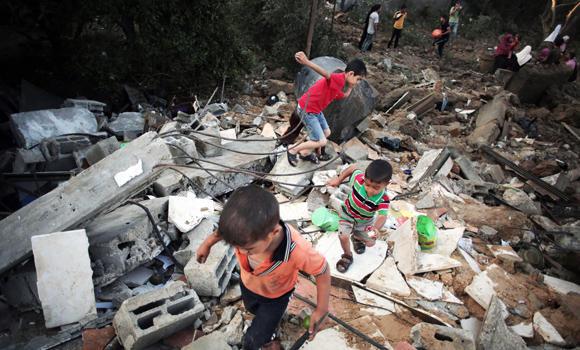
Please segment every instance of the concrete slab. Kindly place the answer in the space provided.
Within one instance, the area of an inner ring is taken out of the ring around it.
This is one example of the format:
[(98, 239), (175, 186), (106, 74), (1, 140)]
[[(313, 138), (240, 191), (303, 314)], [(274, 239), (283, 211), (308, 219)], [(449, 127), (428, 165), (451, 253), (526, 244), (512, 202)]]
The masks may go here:
[(481, 330), (482, 323), (480, 320), (475, 317), (468, 317), (470, 318), (460, 320), (460, 322), (461, 328), (469, 331), (474, 335), (474, 339), (477, 339)]
[(493, 296), (485, 315), (482, 328), (477, 341), (478, 348), (482, 349), (507, 350), (526, 350), (527, 348), (526, 344), (521, 337), (511, 331), (504, 322), (505, 307), (501, 301), (497, 296)]
[(533, 321), (533, 327), (535, 331), (539, 333), (546, 342), (552, 344), (561, 346), (566, 345), (566, 341), (562, 337), (552, 324), (538, 311), (534, 314)]
[[(156, 177), (161, 170), (155, 166), (161, 163), (171, 162), (171, 154), (167, 146), (162, 139), (155, 139), (157, 133), (149, 132), (107, 157), (28, 205), (20, 209), (0, 222), (0, 241), (4, 242), (0, 249), (0, 273), (13, 266), (30, 255), (31, 250), (30, 237), (37, 235), (61, 231), (73, 227), (82, 227), (88, 221), (105, 211), (113, 209), (124, 202), (128, 198), (147, 187)], [(125, 169), (130, 160), (136, 158), (141, 159), (143, 167), (143, 173), (119, 188), (112, 175)]]
[[(343, 253), (341, 245), (337, 234), (326, 234), (320, 238), (316, 246), (316, 250), (320, 252), (326, 258), (331, 269), (331, 274), (340, 278), (355, 281), (360, 281), (377, 269), (381, 265), (387, 254), (387, 245), (385, 241), (378, 240), (373, 247), (367, 247), (364, 254), (354, 254), (353, 258), (353, 263), (348, 270), (344, 273), (339, 272), (336, 268), (336, 263), (340, 258)], [(351, 248), (352, 250), (352, 241)]]
[(411, 291), (405, 280), (397, 268), (393, 257), (387, 257), (381, 265), (367, 280), (366, 285), (376, 290), (387, 293), (391, 293), (399, 296), (406, 297), (410, 295)]
[(437, 254), (429, 253), (417, 252), (417, 266), (415, 272), (415, 274), (428, 272), (433, 271), (440, 271), (458, 267), (462, 266), (460, 262), (452, 258)]
[(543, 274), (544, 279), (543, 282), (551, 288), (561, 294), (566, 294), (573, 293), (580, 294), (580, 286), (574, 283)]
[(39, 297), (42, 305), (46, 328), (51, 328), (97, 317), (94, 290), (92, 280), (92, 272), (88, 249), (89, 245), (85, 230), (79, 230), (60, 232), (32, 237), (31, 241), (37, 275), (37, 284)]
[(457, 227), (459, 228), (447, 229), (449, 230), (440, 229), (438, 230), (436, 246), (432, 249), (431, 253), (442, 255), (448, 257), (455, 251), (458, 245), (459, 239), (462, 237), (466, 227)]
[(109, 129), (118, 137), (122, 138), (126, 141), (131, 140), (143, 133), (145, 124), (145, 120), (142, 114), (138, 112), (123, 112), (125, 113), (120, 113), (114, 121), (108, 124)]
[(361, 310), (372, 314), (376, 316), (386, 316), (398, 311), (394, 302), (378, 296), (376, 294), (372, 293), (353, 285), (352, 288), (355, 298), (358, 302), (370, 305), (379, 306), (380, 308), (365, 307), (361, 304)]
[(412, 289), (418, 294), (422, 297), (428, 300), (434, 301), (435, 300), (440, 300), (443, 296), (443, 283), (436, 281), (432, 281), (424, 278), (414, 277), (407, 277), (407, 282)]
[(494, 288), (496, 287), (496, 283), (488, 276), (489, 272), (494, 269), (498, 269), (504, 272), (498, 265), (492, 264), (483, 272), (475, 276), (474, 277), (471, 284), (465, 288), (465, 292), (471, 297), (480, 305), (487, 310), (492, 298), (496, 292)]
[(415, 219), (408, 219), (406, 222), (399, 226), (396, 231), (389, 236), (388, 240), (394, 242), (393, 256), (397, 264), (398, 269), (405, 275), (413, 275), (417, 269), (418, 241), (418, 237), (415, 228)]
[(87, 133), (89, 134), (97, 132), (97, 122), (95, 116), (88, 109), (82, 108), (62, 108), (58, 109), (41, 110), (12, 114), (10, 117), (10, 125), (19, 146), (28, 149), (35, 145), (39, 144), (43, 139), (67, 134), (78, 133)]
[[(439, 155), (443, 150), (441, 149), (435, 149), (427, 151), (423, 154), (413, 171), (411, 180), (407, 183), (411, 188), (416, 184), (427, 171)], [(453, 161), (450, 157), (433, 177), (434, 178), (441, 176), (446, 177), (451, 170), (453, 166)]]
[(362, 160), (366, 160), (368, 156), (368, 147), (358, 139), (359, 138), (354, 137), (342, 146), (343, 150), (343, 154), (349, 159), (354, 162)]
[(210, 349), (215, 350), (231, 350), (231, 346), (227, 342), (224, 333), (220, 332), (214, 332), (207, 335), (201, 337), (195, 340), (190, 344), (182, 348), (181, 350), (206, 350)]

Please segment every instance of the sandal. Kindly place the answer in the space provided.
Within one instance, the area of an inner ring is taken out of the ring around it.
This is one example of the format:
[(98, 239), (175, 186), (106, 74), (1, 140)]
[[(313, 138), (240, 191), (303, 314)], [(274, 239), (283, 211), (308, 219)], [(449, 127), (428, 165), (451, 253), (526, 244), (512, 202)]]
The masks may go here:
[(313, 153), (308, 154), (310, 155), (305, 156), (299, 155), (300, 159), (307, 161), (309, 161), (315, 164), (319, 164), (319, 162), (318, 157)]
[(351, 240), (353, 244), (354, 251), (358, 254), (363, 254), (366, 250), (366, 244), (362, 241), (358, 239), (356, 239), (352, 236), (351, 235)]
[(346, 272), (353, 262), (353, 258), (351, 255), (343, 254), (342, 254), (340, 259), (336, 264), (336, 268), (339, 272), (343, 273)]
[(296, 167), (298, 161), (297, 156), (296, 154), (293, 154), (288, 151), (290, 150), (287, 150), (287, 157), (288, 161), (291, 166)]

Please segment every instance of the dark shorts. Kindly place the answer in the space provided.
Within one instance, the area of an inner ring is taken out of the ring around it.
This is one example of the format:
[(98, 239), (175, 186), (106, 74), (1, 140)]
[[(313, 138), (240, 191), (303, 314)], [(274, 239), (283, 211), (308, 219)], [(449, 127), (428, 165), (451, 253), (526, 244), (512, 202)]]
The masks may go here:
[(254, 293), (246, 288), (240, 280), (242, 299), (246, 310), (255, 315), (251, 325), (246, 332), (243, 339), (243, 349), (248, 350), (257, 350), (265, 344), (271, 341), (278, 327), (290, 300), (293, 290), (275, 299), (270, 299)]

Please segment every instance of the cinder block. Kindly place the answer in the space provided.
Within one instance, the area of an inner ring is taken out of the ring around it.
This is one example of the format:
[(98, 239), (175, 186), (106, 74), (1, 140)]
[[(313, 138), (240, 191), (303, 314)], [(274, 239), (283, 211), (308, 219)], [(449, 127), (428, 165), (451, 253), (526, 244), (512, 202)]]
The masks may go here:
[(164, 288), (133, 297), (123, 302), (113, 320), (113, 325), (120, 341), (125, 349), (142, 349), (176, 332), (194, 324), (197, 319), (203, 314), (204, 306), (195, 292), (187, 287), (185, 283), (180, 281), (176, 281), (169, 284)]
[(222, 241), (214, 245), (205, 263), (203, 264), (198, 263), (196, 259), (192, 258), (184, 268), (184, 272), (189, 283), (194, 290), (201, 296), (210, 296), (217, 297), (221, 295), (225, 290), (231, 277), (233, 271), (236, 265), (236, 261), (233, 248)]
[(88, 148), (85, 153), (85, 157), (89, 165), (92, 165), (111, 154), (120, 148), (120, 144), (115, 136), (102, 140)]

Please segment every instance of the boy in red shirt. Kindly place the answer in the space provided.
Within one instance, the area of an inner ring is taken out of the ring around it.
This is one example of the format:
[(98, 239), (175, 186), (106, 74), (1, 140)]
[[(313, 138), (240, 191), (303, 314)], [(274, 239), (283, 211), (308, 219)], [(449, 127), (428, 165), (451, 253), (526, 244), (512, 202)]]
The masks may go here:
[(362, 77), (366, 75), (366, 67), (363, 61), (359, 59), (355, 59), (348, 63), (343, 73), (330, 73), (325, 70), (308, 59), (304, 52), (298, 52), (295, 56), (296, 61), (301, 64), (312, 69), (323, 77), (312, 86), (298, 101), (297, 111), (308, 131), (309, 141), (299, 144), (292, 145), (288, 147), (287, 156), (289, 162), (292, 166), (296, 166), (298, 159), (298, 154), (302, 160), (308, 160), (318, 165), (319, 160), (313, 151), (326, 145), (330, 130), (327, 122), (322, 111), (334, 100), (342, 99), (349, 96), (354, 87)]
[(240, 285), (245, 309), (256, 315), (243, 338), (243, 349), (255, 350), (262, 349), (281, 349), (280, 342), (274, 336), (296, 284), (299, 270), (316, 277), (317, 289), (317, 307), (310, 317), (311, 340), (317, 331), (315, 326), (327, 314), (330, 289), (330, 274), (326, 260), (294, 228), (280, 220), (279, 204), (271, 193), (259, 187), (250, 185), (236, 190), (226, 203), (220, 217), (218, 230), (208, 237), (196, 251), (197, 262), (203, 263), (209, 254), (212, 246), (222, 239), (235, 247), (235, 254), (241, 269), (241, 278)]

